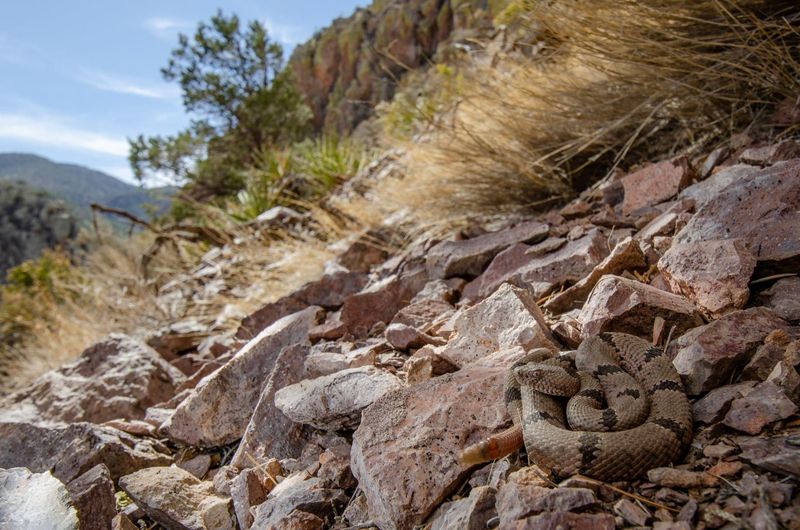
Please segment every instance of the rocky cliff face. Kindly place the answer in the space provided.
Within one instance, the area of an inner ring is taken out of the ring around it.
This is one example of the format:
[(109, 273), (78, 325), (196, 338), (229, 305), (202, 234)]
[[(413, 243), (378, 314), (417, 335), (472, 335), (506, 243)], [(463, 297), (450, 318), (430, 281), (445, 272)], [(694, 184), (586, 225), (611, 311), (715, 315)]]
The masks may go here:
[(504, 3), (496, 0), (375, 0), (369, 8), (357, 10), (351, 17), (336, 19), (332, 25), (319, 32), (308, 42), (296, 48), (289, 62), (289, 67), (293, 70), (298, 89), (303, 93), (314, 115), (315, 126), (347, 133), (369, 115), (376, 104), (392, 98), (397, 83), (407, 71), (422, 67), (433, 57), (440, 45), (457, 35), (464, 36), (491, 27), (491, 17)]
[(7, 270), (25, 260), (37, 257), (44, 249), (61, 245), (77, 235), (77, 223), (75, 217), (63, 202), (54, 199), (45, 193), (16, 182), (0, 182), (0, 280), (4, 279)]

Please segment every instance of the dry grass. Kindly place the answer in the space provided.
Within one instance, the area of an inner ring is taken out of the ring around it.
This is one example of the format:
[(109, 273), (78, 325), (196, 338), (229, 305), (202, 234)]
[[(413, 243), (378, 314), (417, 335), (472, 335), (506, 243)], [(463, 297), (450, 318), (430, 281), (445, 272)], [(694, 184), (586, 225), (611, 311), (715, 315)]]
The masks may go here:
[(538, 56), (475, 72), (470, 79), (473, 87), (465, 93), (450, 126), (438, 128), (431, 140), (411, 147), (412, 154), (406, 180), (383, 199), (413, 207), (419, 218), (431, 220), (472, 213), (490, 213), (539, 207), (567, 198), (620, 165), (625, 167), (656, 158), (700, 152), (759, 121), (764, 123), (777, 102), (800, 91), (799, 7), (796, 2), (755, 0), (644, 0), (559, 0), (522, 2), (524, 21), (539, 33), (544, 46)]

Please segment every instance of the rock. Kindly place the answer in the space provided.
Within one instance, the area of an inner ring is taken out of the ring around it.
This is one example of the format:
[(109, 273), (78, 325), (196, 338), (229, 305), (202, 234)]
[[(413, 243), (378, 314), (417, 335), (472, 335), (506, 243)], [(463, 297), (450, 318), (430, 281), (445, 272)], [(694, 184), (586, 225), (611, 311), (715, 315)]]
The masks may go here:
[(483, 530), (488, 527), (487, 522), (496, 515), (495, 504), (495, 488), (484, 486), (471, 489), (469, 497), (443, 504), (430, 520), (431, 525), (430, 530), (449, 530), (453, 529), (472, 530)]
[(225, 445), (241, 438), (255, 409), (264, 386), (280, 352), (287, 347), (308, 342), (308, 330), (315, 324), (319, 308), (313, 306), (292, 315), (282, 318), (260, 333), (244, 347), (224, 366), (202, 381), (177, 408), (172, 416), (162, 427), (172, 440), (191, 445), (209, 447)]
[(731, 184), (741, 179), (747, 178), (759, 170), (750, 165), (742, 164), (728, 166), (720, 169), (709, 177), (684, 189), (679, 196), (680, 199), (690, 199), (695, 201), (695, 205), (698, 210), (713, 199), (724, 189)]
[(9, 396), (0, 405), (0, 421), (48, 421), (72, 423), (84, 421), (98, 423), (119, 418), (128, 419), (142, 419), (148, 407), (169, 399), (175, 394), (176, 388), (184, 380), (184, 376), (151, 348), (124, 335), (115, 334), (85, 350), (76, 361), (43, 375), (27, 388)]
[(697, 472), (676, 468), (662, 467), (652, 469), (648, 471), (647, 476), (649, 481), (662, 486), (672, 488), (676, 487), (679, 488), (688, 489), (712, 486), (718, 482), (716, 478), (704, 472)]
[(340, 488), (346, 490), (353, 488), (357, 485), (350, 469), (350, 460), (351, 444), (344, 442), (325, 449), (319, 457), (320, 468), (317, 472), (317, 476), (325, 487), (334, 488)]
[(717, 316), (744, 307), (749, 297), (749, 283), (756, 265), (756, 257), (741, 239), (726, 239), (673, 244), (659, 261), (658, 266), (673, 292), (682, 294), (706, 310), (709, 314)]
[(582, 328), (582, 334), (584, 338), (604, 332), (623, 332), (646, 337), (651, 335), (655, 318), (661, 318), (665, 321), (667, 330), (675, 326), (673, 336), (679, 336), (687, 330), (701, 325), (703, 321), (697, 313), (695, 306), (683, 297), (667, 292), (637, 281), (617, 276), (609, 275), (602, 277), (591, 292), (578, 318)]
[(339, 513), (349, 499), (341, 489), (328, 489), (321, 486), (319, 479), (313, 478), (297, 483), (291, 482), (289, 486), (285, 487), (276, 496), (275, 491), (269, 498), (255, 509), (255, 518), (252, 528), (262, 529), (273, 528), (280, 528), (279, 523), (295, 510), (303, 511), (324, 519), (328, 518), (333, 512)]
[(77, 510), (81, 530), (108, 530), (117, 512), (114, 486), (108, 469), (104, 464), (99, 464), (67, 484), (67, 488), (72, 504)]
[(454, 312), (453, 306), (447, 302), (439, 300), (424, 300), (417, 302), (413, 302), (407, 306), (399, 310), (392, 320), (392, 324), (401, 324), (413, 327), (422, 330), (427, 329), (438, 319), (444, 315), (451, 314)]
[(760, 297), (764, 300), (764, 304), (782, 318), (793, 322), (800, 321), (800, 277), (795, 276), (778, 280), (774, 285), (762, 293)]
[(500, 252), (517, 243), (531, 243), (541, 241), (547, 237), (549, 230), (547, 225), (539, 222), (531, 221), (519, 224), (513, 228), (485, 234), (474, 238), (458, 241), (446, 241), (438, 244), (428, 251), (426, 267), (431, 278), (447, 278), (455, 276), (470, 278), (478, 276), (489, 262)]
[(511, 525), (514, 521), (543, 512), (560, 512), (579, 511), (597, 505), (597, 500), (593, 491), (583, 488), (550, 488), (525, 485), (513, 482), (509, 482), (498, 490), (496, 503), (501, 525)]
[(463, 297), (470, 300), (478, 300), (490, 295), (503, 283), (507, 282), (532, 289), (536, 296), (544, 295), (556, 285), (578, 281), (591, 272), (594, 267), (609, 254), (606, 237), (598, 230), (592, 229), (582, 237), (567, 243), (556, 251), (542, 255), (529, 255), (530, 248), (515, 247), (497, 256), (483, 274), (464, 288)]
[(148, 468), (120, 478), (119, 485), (137, 505), (143, 509), (149, 517), (169, 528), (205, 529), (234, 530), (236, 525), (232, 511), (230, 499), (218, 496), (210, 482), (202, 482), (189, 473), (174, 466)]
[(175, 360), (178, 356), (191, 351), (196, 350), (199, 345), (208, 334), (208, 325), (200, 322), (194, 319), (188, 319), (171, 323), (165, 328), (159, 331), (147, 340), (147, 345), (154, 349), (166, 359), (171, 361)]
[(209, 471), (212, 462), (211, 455), (207, 454), (201, 454), (184, 461), (174, 464), (183, 470), (187, 471), (197, 478), (202, 480)]
[(781, 388), (785, 395), (796, 404), (800, 405), (800, 373), (798, 373), (796, 364), (783, 360), (777, 364), (767, 378), (767, 381), (771, 382)]
[(629, 215), (636, 210), (647, 206), (651, 206), (665, 201), (675, 196), (690, 183), (692, 176), (690, 164), (684, 156), (671, 160), (664, 161), (654, 164), (650, 164), (639, 170), (626, 176), (621, 179), (624, 190), (624, 199), (622, 205), (622, 211), (624, 215)]
[(361, 424), (353, 436), (351, 469), (367, 499), (371, 518), (379, 528), (406, 530), (423, 521), (460, 484), (468, 468), (458, 461), (457, 454), (462, 448), (498, 431), (508, 425), (508, 416), (502, 401), (503, 383), (507, 367), (522, 354), (518, 351), (511, 355), (499, 351), (458, 371), (386, 395), (363, 411)]
[(342, 305), (346, 297), (360, 291), (367, 284), (367, 275), (357, 272), (337, 272), (323, 276), (320, 280), (307, 283), (296, 291), (274, 302), (264, 306), (245, 318), (236, 334), (237, 338), (249, 340), (282, 318), (312, 306), (318, 306), (327, 309), (336, 309)]
[(254, 465), (252, 461), (261, 462), (273, 458), (295, 458), (299, 456), (308, 438), (306, 428), (295, 423), (281, 412), (274, 404), (275, 395), (279, 390), (302, 380), (306, 355), (306, 346), (299, 345), (286, 348), (278, 355), (255, 409), (247, 425), (242, 439), (230, 464), (240, 468), (246, 468)]
[(800, 144), (794, 140), (786, 140), (781, 142), (771, 144), (761, 147), (752, 147), (747, 149), (739, 156), (739, 160), (747, 164), (760, 165), (770, 165), (777, 162), (800, 158)]
[(653, 530), (692, 530), (692, 526), (690, 523), (683, 521), (678, 522), (660, 521), (656, 521), (653, 525)]
[(744, 396), (736, 399), (731, 404), (730, 409), (724, 419), (723, 423), (732, 428), (754, 435), (759, 434), (766, 425), (787, 418), (796, 412), (798, 408), (782, 391), (777, 385), (771, 382), (763, 382), (756, 386)]
[(729, 380), (734, 370), (747, 363), (751, 355), (768, 334), (776, 329), (788, 330), (787, 324), (768, 309), (758, 307), (727, 314), (718, 320), (685, 333), (670, 345), (669, 352), (674, 355), (674, 365), (682, 377), (688, 395), (697, 395), (722, 385)]
[(368, 273), (372, 266), (382, 263), (389, 257), (388, 247), (387, 243), (391, 236), (386, 233), (382, 233), (378, 230), (370, 230), (358, 236), (336, 259), (337, 263), (350, 271), (364, 273)]
[(583, 200), (579, 199), (572, 202), (560, 210), (559, 213), (564, 219), (569, 220), (588, 216), (592, 211), (591, 205)]
[(55, 530), (78, 530), (79, 523), (76, 511), (70, 504), (69, 495), (64, 485), (48, 472), (34, 473), (27, 469), (20, 468), (0, 469), (0, 520), (0, 528), (8, 529)]
[(725, 458), (735, 453), (737, 449), (726, 444), (714, 444), (703, 447), (703, 455), (710, 458), (719, 459)]
[(800, 444), (800, 436), (796, 433), (765, 437), (757, 437), (741, 436), (733, 439), (741, 450), (740, 458), (754, 465), (771, 472), (792, 477), (800, 476), (800, 452), (798, 448)]
[(616, 526), (615, 518), (611, 515), (607, 514), (580, 514), (568, 512), (546, 512), (539, 515), (533, 516), (515, 523), (507, 528), (515, 530), (561, 530), (565, 529), (574, 530), (614, 530)]
[(383, 395), (402, 388), (404, 384), (395, 376), (371, 366), (344, 370), (328, 376), (302, 381), (279, 390), (275, 395), (275, 406), (294, 422), (307, 424), (323, 430), (332, 430), (351, 429), (358, 426), (361, 415), (361, 411)]
[(427, 279), (424, 271), (417, 271), (399, 276), (392, 276), (356, 294), (347, 297), (343, 305), (340, 318), (348, 333), (358, 338), (367, 336), (373, 325), (379, 322), (387, 323), (391, 321), (398, 311), (407, 305), (424, 286)]
[(754, 381), (746, 381), (740, 383), (719, 387), (712, 390), (702, 398), (694, 402), (693, 407), (693, 418), (695, 422), (708, 425), (720, 421), (726, 414), (732, 401), (747, 394), (757, 383)]
[(0, 423), (0, 438), (3, 442), (0, 446), (0, 468), (25, 467), (36, 473), (51, 470), (55, 477), (66, 483), (85, 473), (98, 464), (105, 464), (113, 480), (144, 467), (168, 465), (172, 458), (158, 452), (156, 443), (146, 440), (137, 439), (114, 429), (86, 423), (77, 423), (69, 425), (36, 425), (28, 423)]
[(111, 530), (140, 530), (138, 526), (131, 522), (130, 518), (123, 514), (119, 513), (114, 517), (112, 521)]
[(268, 492), (265, 488), (259, 476), (259, 472), (252, 468), (243, 470), (238, 476), (231, 481), (230, 488), (230, 493), (239, 527), (243, 530), (249, 529), (252, 525), (254, 518), (251, 512), (251, 508), (259, 505), (266, 500)]
[(587, 275), (574, 285), (562, 292), (552, 297), (544, 304), (544, 308), (555, 313), (560, 313), (581, 307), (586, 298), (602, 276), (609, 274), (619, 275), (626, 271), (640, 270), (646, 267), (646, 261), (638, 242), (631, 238), (627, 238), (616, 245), (612, 252)]
[(366, 345), (346, 352), (327, 351), (314, 347), (305, 359), (304, 370), (305, 378), (313, 378), (332, 374), (346, 369), (372, 365), (378, 360), (378, 355), (391, 350), (391, 345), (382, 340), (372, 342), (368, 341)]
[(316, 515), (300, 510), (295, 509), (290, 514), (283, 518), (274, 526), (269, 527), (277, 530), (322, 530), (325, 526), (325, 521)]
[(753, 173), (730, 184), (713, 199), (700, 208), (695, 215), (675, 237), (676, 244), (737, 238), (745, 241), (748, 247), (754, 250), (758, 261), (781, 261), (800, 255), (800, 239), (787, 235), (800, 233), (800, 159), (780, 163)]
[(613, 508), (615, 513), (624, 519), (625, 521), (634, 526), (645, 526), (647, 522), (650, 518), (650, 514), (640, 506), (627, 499), (621, 499), (615, 503)]
[(540, 347), (558, 350), (542, 313), (529, 291), (505, 283), (491, 296), (460, 314), (454, 321), (455, 335), (437, 353), (456, 366), (462, 367), (498, 350), (521, 346), (524, 350)]
[(427, 344), (442, 345), (447, 342), (439, 338), (428, 335), (410, 326), (403, 324), (395, 323), (388, 326), (385, 332), (386, 338), (393, 347), (399, 350), (407, 350), (411, 348), (419, 348)]
[(757, 380), (764, 382), (778, 363), (784, 359), (784, 355), (790, 342), (790, 338), (785, 331), (779, 329), (772, 332), (765, 337), (763, 345), (759, 346), (755, 353), (742, 371), (741, 379), (746, 380)]

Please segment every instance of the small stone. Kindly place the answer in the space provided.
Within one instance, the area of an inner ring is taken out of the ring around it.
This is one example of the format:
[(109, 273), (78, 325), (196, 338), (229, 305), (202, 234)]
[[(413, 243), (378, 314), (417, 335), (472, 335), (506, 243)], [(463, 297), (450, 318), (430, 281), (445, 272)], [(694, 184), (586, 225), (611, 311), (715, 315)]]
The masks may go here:
[(268, 492), (263, 483), (259, 475), (260, 472), (253, 468), (243, 470), (230, 484), (230, 493), (239, 527), (243, 529), (251, 528), (254, 518), (251, 512), (251, 508), (259, 505), (266, 500)]
[(357, 427), (361, 418), (361, 411), (382, 396), (395, 390), (403, 388), (402, 382), (395, 376), (370, 366), (344, 370), (331, 375), (304, 381), (282, 388), (274, 395), (275, 406), (294, 422), (307, 424), (323, 430), (351, 429)]
[(427, 344), (442, 345), (446, 342), (440, 338), (428, 335), (410, 326), (402, 324), (390, 324), (385, 331), (385, 336), (391, 345), (400, 350), (407, 350), (411, 348), (419, 348)]
[(674, 335), (680, 335), (689, 329), (702, 324), (702, 319), (697, 313), (695, 306), (684, 298), (636, 281), (617, 276), (608, 275), (602, 277), (595, 286), (582, 310), (578, 319), (582, 326), (582, 336), (587, 337), (608, 331), (617, 331), (642, 336), (649, 336), (652, 332), (654, 320), (659, 317), (665, 320), (667, 328), (675, 327)]
[(780, 142), (761, 147), (752, 147), (747, 149), (739, 156), (739, 160), (747, 164), (760, 165), (771, 165), (777, 162), (800, 158), (800, 143), (790, 139)]
[(448, 530), (452, 529), (471, 530), (485, 530), (490, 519), (496, 516), (495, 501), (496, 492), (494, 488), (484, 486), (475, 488), (470, 491), (469, 497), (455, 501), (443, 504), (430, 519), (431, 530)]
[(560, 215), (565, 219), (569, 220), (584, 217), (588, 215), (592, 212), (592, 208), (590, 204), (585, 201), (579, 199), (570, 203), (559, 211)]
[(689, 523), (684, 521), (672, 522), (656, 521), (653, 525), (653, 530), (692, 530), (692, 525)]
[(609, 514), (580, 514), (568, 512), (547, 512), (510, 524), (507, 528), (515, 530), (560, 530), (564, 529), (575, 530), (614, 530), (616, 526), (615, 518)]
[(279, 523), (285, 519), (296, 510), (312, 514), (323, 520), (336, 513), (340, 513), (347, 502), (349, 498), (342, 490), (323, 488), (318, 478), (296, 481), (291, 478), (287, 478), (281, 483), (280, 492), (277, 487), (264, 503), (255, 508), (255, 517), (252, 528), (262, 529), (275, 527), (280, 528)]
[(498, 490), (496, 506), (500, 519), (501, 525), (509, 525), (514, 521), (542, 512), (559, 512), (580, 511), (598, 503), (594, 493), (590, 489), (577, 488), (548, 488), (536, 486), (529, 486), (513, 482), (509, 482)]
[(708, 445), (703, 448), (703, 452), (704, 456), (711, 458), (720, 459), (728, 457), (736, 452), (735, 448), (725, 444), (716, 444), (714, 445)]
[(723, 460), (705, 471), (712, 476), (719, 476), (724, 477), (733, 476), (739, 473), (744, 465), (740, 462), (736, 461), (728, 462)]
[(140, 530), (140, 528), (133, 523), (125, 514), (119, 513), (113, 518), (111, 526), (111, 530)]
[(757, 383), (754, 381), (746, 381), (744, 382), (720, 387), (712, 390), (702, 398), (693, 403), (693, 417), (695, 422), (708, 425), (715, 423), (721, 420), (729, 410), (730, 404), (733, 400), (746, 395)]
[(796, 412), (798, 408), (782, 391), (778, 386), (771, 382), (763, 382), (754, 387), (748, 394), (733, 401), (723, 423), (728, 426), (740, 431), (746, 432), (753, 435), (759, 434), (765, 426), (776, 421), (787, 418)]
[(210, 468), (211, 464), (211, 456), (208, 454), (200, 454), (188, 460), (176, 463), (178, 467), (190, 473), (197, 478), (201, 480), (203, 479)]
[(77, 510), (81, 530), (107, 530), (116, 514), (116, 501), (114, 491), (114, 485), (108, 469), (105, 465), (101, 464), (96, 466), (67, 484), (67, 489), (73, 505)]
[(666, 487), (688, 489), (712, 486), (716, 484), (717, 480), (715, 477), (703, 472), (697, 472), (676, 468), (662, 467), (649, 470), (647, 474), (649, 481)]
[(698, 502), (694, 499), (690, 499), (684, 505), (676, 517), (677, 521), (682, 522), (690, 523), (694, 523), (697, 515), (698, 509)]
[(645, 526), (650, 517), (649, 513), (638, 505), (627, 499), (622, 499), (614, 504), (614, 512), (623, 518), (628, 523), (635, 526)]
[(351, 445), (345, 442), (325, 449), (319, 457), (320, 469), (317, 471), (317, 475), (326, 487), (335, 488), (339, 488), (347, 490), (356, 486), (355, 480), (350, 469), (350, 457)]
[(170, 528), (212, 528), (223, 530), (236, 528), (230, 499), (217, 496), (210, 482), (202, 482), (187, 472), (175, 467), (155, 467), (142, 470), (120, 478), (119, 483), (121, 488), (154, 520)]
[(690, 183), (692, 176), (690, 164), (685, 157), (683, 157), (648, 165), (636, 172), (621, 178), (624, 189), (624, 198), (622, 206), (623, 214), (628, 215), (640, 208), (657, 204), (667, 200), (675, 196)]
[(763, 381), (767, 378), (778, 363), (784, 359), (784, 355), (791, 340), (784, 330), (779, 329), (770, 333), (765, 337), (763, 345), (758, 348), (753, 356), (742, 371), (742, 379)]
[(781, 317), (787, 320), (795, 322), (800, 320), (800, 277), (795, 276), (780, 279), (771, 287), (762, 293), (760, 297), (764, 301), (764, 305), (768, 307)]

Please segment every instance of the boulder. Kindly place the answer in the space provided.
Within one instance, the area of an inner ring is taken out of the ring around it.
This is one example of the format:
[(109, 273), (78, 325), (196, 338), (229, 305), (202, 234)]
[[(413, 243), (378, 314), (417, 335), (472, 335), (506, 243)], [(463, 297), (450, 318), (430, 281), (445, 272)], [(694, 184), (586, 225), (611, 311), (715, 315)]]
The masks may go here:
[(437, 350), (439, 355), (458, 367), (462, 367), (498, 350), (520, 346), (526, 350), (539, 347), (557, 350), (558, 348), (548, 328), (543, 315), (530, 292), (509, 284), (505, 284), (488, 298), (459, 314), (453, 324), (455, 333), (446, 345)]
[(11, 395), (0, 404), (0, 421), (22, 421), (87, 422), (100, 423), (115, 419), (142, 419), (147, 408), (172, 398), (177, 388), (184, 380), (184, 376), (151, 348), (124, 335), (116, 334), (84, 351), (77, 360), (45, 374), (32, 383), (29, 387)]
[(177, 408), (171, 417), (162, 427), (172, 440), (190, 445), (210, 447), (228, 444), (241, 438), (255, 409), (264, 386), (278, 356), (283, 349), (299, 344), (308, 343), (308, 331), (316, 322), (320, 308), (314, 306), (280, 319), (249, 342), (224, 366), (203, 380)]
[(68, 483), (67, 488), (72, 504), (77, 509), (80, 530), (108, 530), (117, 513), (116, 508), (115, 488), (108, 469), (105, 465), (99, 464)]
[(262, 307), (242, 320), (242, 323), (235, 337), (242, 339), (251, 339), (283, 317), (302, 310), (310, 306), (318, 306), (327, 309), (336, 309), (342, 305), (346, 297), (359, 291), (367, 284), (367, 277), (364, 273), (343, 271), (324, 275), (320, 280), (309, 282), (294, 292)]
[(489, 262), (500, 252), (517, 243), (531, 243), (541, 241), (547, 237), (549, 230), (548, 225), (534, 221), (528, 221), (520, 224), (512, 228), (485, 234), (469, 239), (458, 241), (447, 241), (439, 243), (428, 251), (426, 267), (431, 278), (447, 278), (455, 276), (470, 278), (478, 276)]
[(788, 331), (788, 325), (770, 310), (762, 307), (758, 307), (727, 314), (719, 319), (685, 333), (670, 345), (669, 353), (674, 356), (674, 365), (682, 377), (688, 395), (697, 395), (722, 385), (729, 381), (734, 371), (748, 362), (755, 351), (769, 333), (777, 329)]
[(613, 250), (605, 259), (592, 269), (590, 273), (575, 284), (564, 291), (553, 296), (544, 304), (544, 308), (554, 313), (562, 313), (569, 310), (581, 308), (589, 294), (601, 277), (608, 274), (619, 275), (626, 271), (640, 270), (646, 267), (646, 260), (638, 241), (628, 237), (618, 243)]
[(545, 294), (556, 285), (578, 281), (591, 272), (593, 268), (609, 254), (606, 237), (597, 229), (592, 229), (580, 238), (568, 242), (555, 251), (541, 255), (537, 253), (527, 254), (536, 247), (524, 248), (520, 246), (514, 247), (502, 254), (498, 255), (483, 274), (464, 288), (463, 297), (471, 300), (478, 300), (490, 295), (503, 283), (508, 281), (513, 284), (530, 288), (537, 297)]
[(648, 165), (637, 171), (626, 176), (621, 179), (624, 190), (624, 199), (622, 205), (622, 211), (624, 215), (628, 215), (638, 209), (663, 202), (675, 196), (690, 183), (692, 176), (692, 171), (688, 160), (684, 156), (674, 159)]
[(276, 488), (267, 500), (256, 508), (254, 522), (252, 528), (263, 529), (282, 528), (279, 524), (290, 516), (295, 510), (311, 514), (323, 519), (329, 518), (333, 513), (340, 513), (348, 500), (348, 496), (340, 489), (331, 489), (323, 487), (319, 478), (312, 478), (307, 480), (297, 481), (287, 478), (285, 487), (281, 482), (281, 492)]
[(275, 395), (275, 406), (294, 422), (306, 424), (325, 430), (351, 429), (358, 426), (361, 416), (361, 411), (385, 394), (403, 388), (402, 380), (391, 374), (369, 366), (344, 370), (327, 376), (302, 381), (279, 390)]
[(78, 530), (79, 523), (76, 511), (71, 505), (69, 495), (64, 485), (48, 472), (34, 473), (25, 468), (18, 467), (9, 469), (0, 469), (0, 528), (11, 530), (21, 529), (50, 530)]
[(202, 482), (188, 472), (174, 466), (148, 468), (120, 478), (119, 485), (136, 504), (151, 518), (169, 528), (200, 530), (212, 528), (222, 530), (234, 530), (236, 526), (230, 499), (218, 496), (210, 482)]
[(693, 304), (684, 298), (637, 281), (617, 276), (609, 275), (602, 277), (591, 292), (578, 318), (582, 328), (582, 334), (584, 338), (604, 332), (623, 332), (645, 337), (651, 336), (656, 318), (665, 320), (666, 329), (675, 328), (672, 336), (678, 336), (690, 329), (702, 324), (702, 320)]
[(274, 397), (279, 390), (302, 380), (307, 352), (307, 346), (297, 345), (286, 348), (278, 355), (253, 413), (244, 432), (243, 437), (231, 462), (234, 467), (245, 468), (253, 466), (255, 462), (262, 462), (272, 458), (295, 458), (299, 456), (307, 440), (307, 429), (288, 418), (275, 406)]
[(798, 408), (784, 393), (779, 386), (770, 381), (766, 381), (758, 384), (745, 395), (736, 399), (731, 403), (730, 408), (723, 421), (724, 424), (734, 429), (754, 435), (759, 434), (766, 425), (786, 418), (797, 412)]
[(104, 464), (108, 469), (112, 480), (145, 467), (167, 465), (172, 461), (170, 457), (157, 451), (155, 442), (137, 439), (115, 429), (86, 423), (77, 423), (69, 425), (38, 425), (27, 423), (0, 423), (0, 468), (25, 467), (36, 473), (51, 470), (54, 476), (66, 483), (80, 476), (99, 464)]
[(457, 456), (460, 450), (508, 426), (508, 415), (502, 400), (503, 384), (508, 366), (525, 354), (517, 349), (511, 356), (506, 352), (498, 352), (455, 372), (383, 396), (363, 412), (361, 424), (354, 434), (351, 465), (354, 474), (366, 496), (371, 518), (375, 525), (386, 530), (407, 530), (423, 522), (436, 507), (461, 484), (469, 468), (460, 462)]
[(673, 292), (682, 294), (712, 315), (717, 316), (744, 307), (749, 297), (749, 283), (756, 265), (756, 257), (743, 241), (738, 239), (724, 239), (698, 242), (673, 244), (658, 262), (658, 267)]

